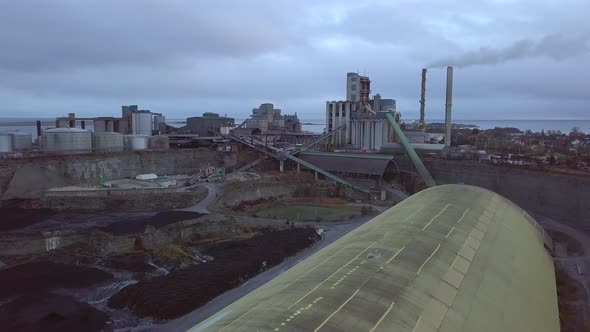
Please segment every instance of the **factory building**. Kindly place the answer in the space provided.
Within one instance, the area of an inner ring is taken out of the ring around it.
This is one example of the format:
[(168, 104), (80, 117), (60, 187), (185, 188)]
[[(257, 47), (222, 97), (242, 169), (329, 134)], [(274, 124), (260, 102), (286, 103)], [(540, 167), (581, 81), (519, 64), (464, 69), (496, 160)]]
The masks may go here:
[(122, 108), (122, 117), (76, 118), (75, 113), (69, 113), (67, 117), (62, 117), (56, 118), (56, 128), (77, 128), (79, 123), (80, 128), (85, 129), (87, 121), (93, 123), (93, 130), (95, 133), (110, 132), (115, 132), (127, 135), (135, 135), (152, 136), (154, 131), (158, 132), (161, 124), (165, 124), (165, 117), (159, 113), (154, 113), (148, 110), (140, 110), (137, 105), (124, 105)]
[(369, 77), (360, 75), (357, 73), (351, 72), (347, 73), (347, 77), (346, 98), (347, 101), (363, 101), (365, 102), (369, 100), (370, 92), (370, 85), (371, 81), (370, 81)]
[(396, 103), (394, 99), (382, 99), (378, 93), (371, 100), (370, 95), (370, 81), (368, 77), (361, 76), (356, 73), (347, 73), (347, 101), (326, 101), (326, 128), (327, 132), (338, 130), (328, 141), (331, 146), (337, 148), (344, 147), (354, 149), (377, 150), (385, 143), (394, 141), (395, 135), (385, 116), (385, 112), (396, 109)]
[(235, 119), (230, 117), (225, 116), (221, 116), (216, 113), (206, 112), (200, 117), (193, 117), (187, 118), (187, 129), (190, 134), (196, 134), (203, 137), (212, 136), (217, 136), (229, 134), (230, 128), (233, 128), (235, 124)]
[(301, 124), (296, 113), (293, 115), (281, 115), (281, 109), (275, 109), (273, 103), (264, 103), (258, 108), (253, 108), (251, 117), (246, 122), (245, 126), (249, 129), (258, 129), (262, 132), (267, 133), (296, 132), (301, 132)]

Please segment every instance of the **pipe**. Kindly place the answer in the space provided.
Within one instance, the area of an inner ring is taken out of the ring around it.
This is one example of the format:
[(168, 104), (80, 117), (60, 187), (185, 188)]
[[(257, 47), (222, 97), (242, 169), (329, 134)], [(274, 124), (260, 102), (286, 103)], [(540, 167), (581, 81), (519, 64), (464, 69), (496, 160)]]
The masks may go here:
[(420, 119), (419, 124), (420, 128), (424, 130), (425, 128), (425, 95), (426, 81), (426, 77), (427, 69), (423, 68), (422, 71), (421, 91), (420, 108)]
[(445, 145), (451, 146), (451, 132), (452, 122), (451, 118), (452, 106), (452, 100), (453, 78), (453, 67), (449, 66), (447, 69), (446, 95), (445, 114)]
[(40, 138), (42, 134), (42, 132), (41, 121), (37, 120), (36, 122), (37, 130), (37, 137)]

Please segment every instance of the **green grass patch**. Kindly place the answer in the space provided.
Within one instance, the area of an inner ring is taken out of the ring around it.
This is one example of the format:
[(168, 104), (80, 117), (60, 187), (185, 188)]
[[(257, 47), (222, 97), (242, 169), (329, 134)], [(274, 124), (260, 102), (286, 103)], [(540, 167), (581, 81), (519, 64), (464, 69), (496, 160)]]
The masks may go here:
[(298, 221), (323, 221), (346, 220), (361, 215), (361, 211), (360, 207), (350, 206), (337, 206), (337, 207), (313, 205), (291, 204), (279, 204), (263, 208), (255, 212), (258, 217), (280, 219), (286, 219)]

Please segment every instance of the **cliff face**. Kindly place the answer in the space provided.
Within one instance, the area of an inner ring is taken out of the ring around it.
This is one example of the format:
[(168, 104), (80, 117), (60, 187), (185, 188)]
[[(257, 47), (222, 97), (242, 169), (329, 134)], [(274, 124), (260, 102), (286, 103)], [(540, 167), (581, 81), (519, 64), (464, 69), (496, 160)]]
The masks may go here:
[(217, 152), (206, 149), (188, 149), (184, 150), (146, 151), (120, 152), (116, 153), (60, 156), (45, 156), (27, 159), (9, 160), (3, 160), (0, 164), (0, 200), (19, 199), (35, 199), (40, 198), (42, 193), (49, 188), (65, 186), (75, 184), (95, 184), (101, 174), (106, 180), (119, 178), (132, 177), (144, 173), (155, 173), (159, 175), (182, 174), (190, 174), (208, 166), (222, 166), (229, 168), (236, 166), (237, 162), (237, 155)]
[(471, 161), (459, 161), (436, 159), (429, 162), (429, 169), (437, 184), (462, 183), (474, 185), (491, 190), (509, 199), (517, 204), (522, 208), (557, 220), (576, 224), (590, 230), (590, 176), (580, 176), (513, 168), (494, 166)]

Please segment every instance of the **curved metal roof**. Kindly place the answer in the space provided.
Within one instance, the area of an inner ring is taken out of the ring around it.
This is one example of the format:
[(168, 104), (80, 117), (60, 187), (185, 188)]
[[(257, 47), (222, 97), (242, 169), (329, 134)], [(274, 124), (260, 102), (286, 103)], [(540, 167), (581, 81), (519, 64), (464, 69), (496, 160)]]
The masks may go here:
[(559, 332), (559, 323), (555, 279), (552, 259), (544, 249), (543, 236), (530, 216), (506, 199), (488, 190), (466, 185), (443, 185), (422, 191), (393, 207), (301, 262), (271, 281), (237, 301), (190, 330), (195, 331), (410, 331), (522, 331)]
[(392, 157), (386, 158), (366, 158), (366, 159), (353, 156), (346, 156), (340, 153), (335, 153), (330, 155), (326, 154), (306, 153), (300, 153), (299, 158), (315, 166), (330, 172), (363, 174), (381, 176), (384, 172), (387, 165), (392, 159)]

